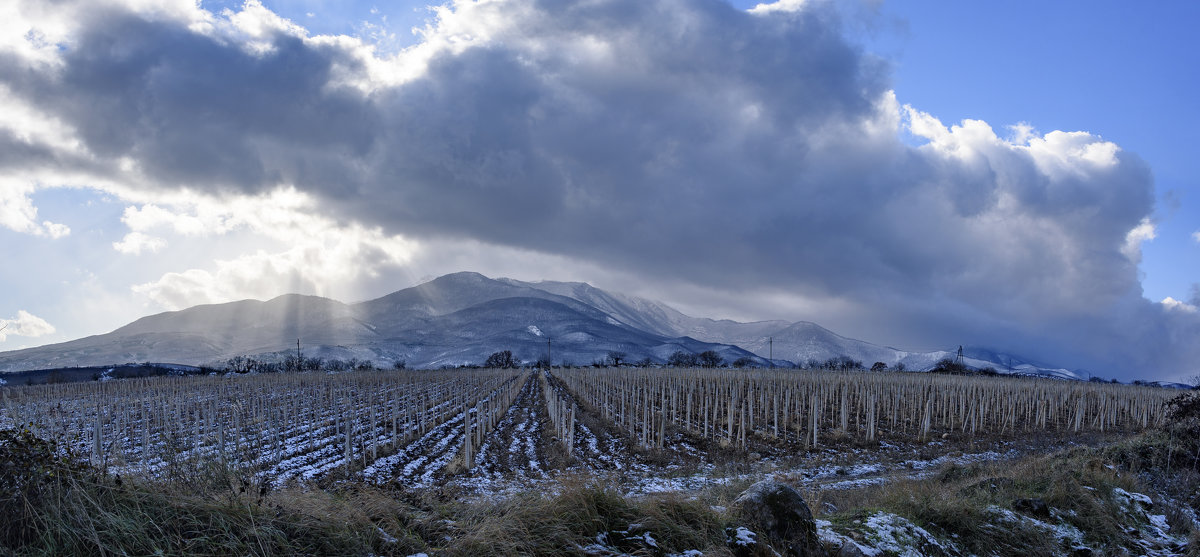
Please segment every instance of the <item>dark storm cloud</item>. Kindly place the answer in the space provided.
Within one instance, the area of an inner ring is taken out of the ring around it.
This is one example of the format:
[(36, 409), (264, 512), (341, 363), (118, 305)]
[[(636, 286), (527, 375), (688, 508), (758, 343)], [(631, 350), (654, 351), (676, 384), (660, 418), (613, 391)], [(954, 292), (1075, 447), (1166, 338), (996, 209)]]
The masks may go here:
[[(460, 5), (427, 35), (428, 67), (414, 79), (364, 92), (339, 82), (339, 76), (368, 72), (347, 46), (275, 32), (265, 52), (116, 9), (93, 13), (56, 71), (32, 70), (12, 60), (0, 63), (1, 78), (15, 93), (75, 127), (89, 150), (102, 158), (136, 160), (144, 187), (259, 192), (289, 183), (316, 196), (339, 218), (374, 224), (415, 237), (464, 238), (573, 257), (636, 272), (658, 281), (686, 281), (722, 289), (767, 289), (848, 299), (933, 344), (950, 332), (980, 344), (1016, 343), (1037, 354), (1117, 373), (1127, 366), (1172, 365), (1197, 355), (1179, 333), (1196, 330), (1196, 316), (1143, 301), (1134, 263), (1124, 251), (1126, 236), (1153, 209), (1152, 180), (1144, 162), (1085, 134), (1047, 134), (1016, 145), (1003, 141), (981, 122), (947, 130), (914, 113), (913, 133), (930, 141), (916, 148), (898, 140), (901, 110), (889, 97), (887, 67), (846, 40), (833, 7), (816, 1), (793, 13), (747, 14), (720, 1), (618, 0), (580, 3), (531, 0)], [(440, 48), (452, 34), (468, 41)]]

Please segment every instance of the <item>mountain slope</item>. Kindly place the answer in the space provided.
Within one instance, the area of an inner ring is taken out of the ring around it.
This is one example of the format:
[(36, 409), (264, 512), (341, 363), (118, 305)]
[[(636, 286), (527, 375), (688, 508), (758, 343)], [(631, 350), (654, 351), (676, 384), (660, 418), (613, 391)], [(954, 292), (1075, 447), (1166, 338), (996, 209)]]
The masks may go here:
[[(764, 365), (772, 354), (777, 365), (802, 364), (846, 355), (870, 367), (875, 361), (912, 370), (929, 370), (941, 359), (954, 356), (950, 351), (908, 352), (841, 336), (810, 322), (765, 321), (745, 323), (688, 316), (660, 302), (608, 292), (584, 283), (545, 281), (533, 283), (463, 272), (448, 275), (374, 299), (351, 305), (316, 296), (284, 295), (265, 302), (250, 300), (202, 306), (148, 316), (108, 333), (48, 346), (0, 353), (0, 371), (152, 361), (192, 365), (212, 365), (242, 354), (277, 359), (293, 352), (299, 339), (305, 356), (369, 359), (383, 365), (402, 359), (412, 368), (481, 363), (492, 352), (508, 349), (525, 362), (551, 355), (553, 361), (585, 365), (603, 359), (610, 351), (623, 352), (630, 363), (645, 360), (662, 364), (676, 351), (695, 353), (714, 349), (729, 362), (745, 357)], [(967, 349), (965, 364), (976, 368), (993, 367), (1007, 373), (1079, 378), (1077, 374), (986, 349)]]
[(528, 283), (507, 279), (498, 279), (514, 285), (537, 289), (571, 298), (599, 309), (628, 324), (660, 335), (681, 337), (686, 336), (702, 341), (741, 345), (789, 326), (787, 321), (765, 321), (744, 323), (730, 320), (718, 320), (688, 316), (660, 302), (604, 291), (585, 283), (545, 281)]
[(740, 348), (650, 332), (628, 324), (591, 305), (566, 296), (469, 273), (457, 273), (352, 306), (317, 296), (284, 295), (266, 302), (249, 300), (202, 306), (148, 316), (106, 334), (53, 345), (0, 354), (0, 371), (153, 361), (192, 365), (216, 365), (233, 356), (252, 355), (275, 360), (292, 353), (299, 339), (306, 357), (371, 359), (382, 366), (401, 359), (413, 367), (434, 367), (481, 363), (493, 352), (507, 349), (526, 362), (546, 356), (548, 337), (553, 360), (585, 365), (604, 359), (610, 351), (623, 352), (628, 361), (664, 362), (675, 351), (697, 352), (714, 349), (729, 361), (755, 356)]

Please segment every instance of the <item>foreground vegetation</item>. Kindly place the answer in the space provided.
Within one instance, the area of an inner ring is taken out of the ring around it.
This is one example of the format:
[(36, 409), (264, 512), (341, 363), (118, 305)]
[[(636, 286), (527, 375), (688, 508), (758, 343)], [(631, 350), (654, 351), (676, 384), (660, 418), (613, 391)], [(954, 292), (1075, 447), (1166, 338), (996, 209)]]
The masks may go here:
[[(0, 430), (0, 511), (7, 519), (0, 527), (0, 547), (5, 554), (224, 555), (513, 555), (609, 554), (666, 555), (697, 551), (707, 555), (770, 555), (777, 547), (738, 545), (739, 529), (749, 526), (731, 510), (734, 499), (760, 475), (740, 475), (693, 492), (630, 496), (613, 476), (565, 473), (535, 490), (462, 498), (452, 483), (416, 490), (400, 482), (367, 483), (351, 477), (322, 483), (275, 486), (231, 460), (198, 453), (152, 478), (104, 471), (90, 453), (95, 444), (58, 442), (52, 423)], [(1147, 430), (1099, 447), (1082, 446), (1014, 461), (944, 465), (928, 474), (838, 490), (797, 483), (819, 522), (822, 538), (830, 554), (900, 554), (911, 548), (924, 555), (1005, 555), (1200, 554), (1200, 532), (1195, 517), (1200, 505), (1200, 397), (1193, 393), (1171, 401)], [(568, 398), (550, 384), (560, 378), (540, 377), (522, 388), (539, 396), (508, 397), (561, 407), (557, 413), (572, 414)], [(479, 377), (482, 392), (504, 394), (520, 379), (500, 374)], [(546, 415), (545, 430), (557, 429)]]
[[(682, 554), (692, 549), (707, 555), (771, 555), (770, 547), (738, 547), (732, 534), (744, 523), (726, 511), (749, 480), (685, 497), (675, 494), (627, 498), (614, 486), (594, 478), (562, 478), (552, 494), (526, 492), (496, 500), (458, 501), (441, 493), (347, 483), (326, 489), (291, 489), (262, 493), (232, 472), (215, 466), (200, 476), (151, 481), (124, 479), (102, 473), (25, 430), (0, 431), (0, 460), (2, 464), (0, 510), (7, 519), (0, 530), (0, 546), (15, 555), (85, 554), (144, 555), (409, 555), (419, 552), (440, 555)], [(1200, 422), (1193, 417), (1107, 447), (1074, 449), (1012, 463), (945, 467), (929, 478), (894, 482), (858, 490), (804, 492), (822, 528), (827, 551), (834, 555), (853, 540), (891, 555), (912, 548), (924, 555), (1003, 555), (1200, 554), (1195, 512), (1200, 506)], [(1169, 526), (1174, 539), (1145, 541), (1156, 520)], [(1153, 493), (1153, 503), (1140, 501), (1140, 493)]]

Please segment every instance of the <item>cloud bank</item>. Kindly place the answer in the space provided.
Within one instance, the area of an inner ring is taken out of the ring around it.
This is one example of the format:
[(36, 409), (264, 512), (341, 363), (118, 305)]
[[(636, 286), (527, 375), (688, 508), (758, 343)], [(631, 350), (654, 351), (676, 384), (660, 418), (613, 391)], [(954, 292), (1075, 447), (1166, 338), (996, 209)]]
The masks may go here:
[(7, 340), (7, 335), (15, 335), (29, 337), (38, 337), (55, 333), (55, 328), (50, 324), (44, 320), (23, 310), (19, 310), (16, 318), (8, 319), (0, 319), (0, 342)]
[[(314, 218), (327, 233), (345, 239), (320, 275), (370, 260), (401, 266), (422, 242), (475, 242), (618, 269), (658, 284), (684, 283), (718, 291), (826, 300), (879, 330), (905, 330), (892, 338), (926, 345), (985, 344), (1125, 377), (1189, 375), (1200, 360), (1200, 317), (1178, 305), (1144, 300), (1137, 273), (1141, 243), (1154, 237), (1152, 172), (1137, 156), (1089, 132), (1039, 131), (1022, 124), (1000, 133), (982, 120), (946, 125), (933, 115), (900, 103), (890, 87), (887, 65), (848, 40), (836, 8), (828, 3), (783, 1), (742, 12), (719, 0), (599, 0), (588, 2), (489, 0), (440, 6), (414, 47), (385, 56), (355, 37), (312, 36), (253, 1), (239, 11), (211, 14), (192, 4), (63, 3), (51, 11), (22, 1), (9, 14), (21, 32), (0, 45), (0, 80), (9, 98), (39, 118), (8, 124), (0, 141), (21, 148), (26, 156), (0, 158), (0, 168), (26, 180), (13, 199), (27, 201), (31, 188), (84, 183), (142, 201), (123, 216), (130, 231), (113, 249), (131, 255), (168, 248), (157, 228), (180, 234), (215, 233), (241, 225), (162, 207), (159, 197), (185, 195), (214, 203), (256, 199), (262, 209), (280, 192), (293, 192), (307, 203), (287, 213)], [(314, 281), (294, 273), (324, 256), (320, 243), (276, 253), (249, 253), (212, 271), (185, 270), (136, 287), (169, 307), (251, 290), (258, 277)], [(38, 231), (28, 203), (0, 216), (4, 226)], [(834, 318), (817, 314), (796, 316), (828, 323)]]

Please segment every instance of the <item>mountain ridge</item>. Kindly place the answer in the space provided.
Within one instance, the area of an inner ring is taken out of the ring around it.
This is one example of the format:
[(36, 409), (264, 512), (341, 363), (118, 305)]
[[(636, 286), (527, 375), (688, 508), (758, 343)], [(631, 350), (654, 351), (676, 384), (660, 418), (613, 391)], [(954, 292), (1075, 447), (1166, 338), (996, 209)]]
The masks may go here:
[[(67, 367), (153, 361), (187, 365), (213, 365), (240, 354), (276, 359), (292, 353), (299, 338), (305, 355), (327, 358), (405, 361), (409, 367), (430, 368), (480, 363), (492, 352), (507, 349), (526, 362), (542, 359), (549, 350), (554, 363), (585, 365), (604, 359), (611, 352), (623, 353), (629, 362), (665, 363), (674, 352), (717, 351), (728, 363), (741, 358), (754, 364), (790, 366), (845, 356), (870, 367), (875, 361), (916, 371), (930, 369), (941, 359), (954, 356), (949, 351), (910, 352), (845, 337), (809, 321), (769, 321), (743, 322), (689, 316), (661, 302), (607, 291), (583, 282), (527, 282), (463, 271), (446, 275), (372, 299), (351, 304), (314, 295), (285, 294), (266, 301), (242, 300), (220, 304), (207, 304), (142, 317), (109, 333), (40, 347), (0, 353), (0, 372), (51, 367)], [(975, 368), (992, 367), (1007, 373), (1082, 379), (1075, 372), (1032, 363), (996, 350), (972, 349), (964, 363)]]

